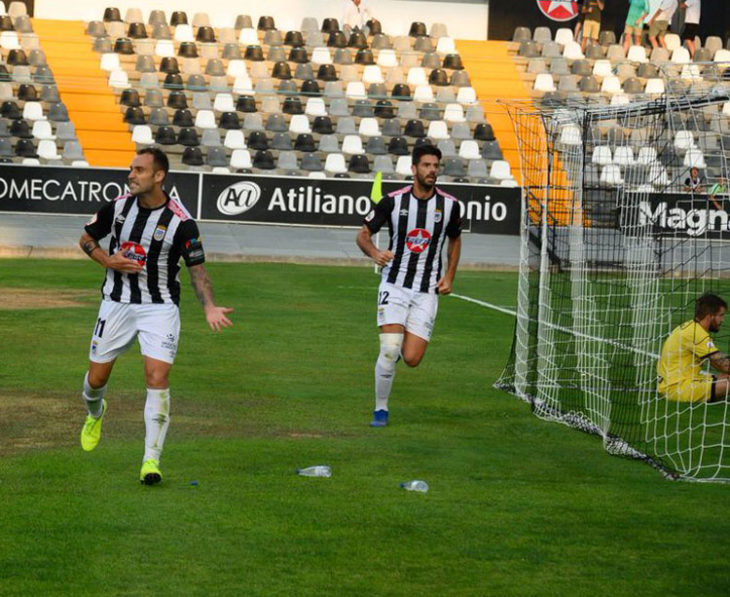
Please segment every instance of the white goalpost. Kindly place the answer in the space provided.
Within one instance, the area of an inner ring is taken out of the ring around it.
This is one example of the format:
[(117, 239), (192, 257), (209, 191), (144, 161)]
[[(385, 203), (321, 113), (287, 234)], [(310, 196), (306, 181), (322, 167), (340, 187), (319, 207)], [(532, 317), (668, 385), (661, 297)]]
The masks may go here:
[[(518, 139), (523, 189), (520, 269), (515, 331), (511, 355), (497, 386), (530, 403), (536, 415), (599, 435), (609, 453), (643, 459), (673, 479), (730, 482), (730, 401), (674, 401), (657, 392), (657, 363), (664, 340), (676, 326), (693, 318), (695, 300), (708, 290), (730, 300), (730, 227), (725, 182), (728, 178), (727, 158), (730, 147), (730, 83), (701, 78), (658, 98), (610, 105), (580, 101), (556, 106), (508, 105)], [(730, 354), (730, 330), (724, 329), (713, 335), (717, 349)], [(694, 166), (705, 182), (701, 186), (685, 184), (695, 173)]]

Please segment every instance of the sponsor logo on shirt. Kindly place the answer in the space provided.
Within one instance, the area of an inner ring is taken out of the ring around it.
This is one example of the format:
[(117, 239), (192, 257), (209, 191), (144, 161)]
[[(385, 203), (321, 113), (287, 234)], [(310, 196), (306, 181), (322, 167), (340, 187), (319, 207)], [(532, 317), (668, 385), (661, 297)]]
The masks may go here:
[(121, 244), (120, 249), (124, 257), (138, 262), (142, 266), (144, 267), (146, 263), (146, 251), (140, 244), (130, 241), (126, 241)]
[(406, 246), (411, 252), (420, 253), (427, 249), (431, 240), (431, 235), (427, 230), (420, 228), (416, 228), (410, 231), (409, 231), (406, 237)]
[(538, 7), (543, 14), (552, 20), (561, 22), (568, 21), (576, 17), (579, 11), (578, 6), (578, 2), (574, 0), (537, 0)]

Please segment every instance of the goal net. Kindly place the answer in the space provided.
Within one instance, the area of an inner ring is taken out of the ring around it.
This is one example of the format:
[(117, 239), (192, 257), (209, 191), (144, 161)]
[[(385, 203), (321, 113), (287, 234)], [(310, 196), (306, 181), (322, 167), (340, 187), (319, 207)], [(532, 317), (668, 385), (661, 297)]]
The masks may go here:
[[(518, 138), (523, 186), (521, 245), (516, 323), (510, 359), (496, 385), (531, 404), (535, 414), (600, 436), (607, 452), (645, 460), (672, 478), (702, 481), (730, 481), (730, 415), (727, 402), (669, 400), (657, 392), (657, 361), (664, 341), (675, 327), (693, 318), (695, 299), (709, 290), (730, 301), (730, 204), (723, 182), (728, 178), (727, 153), (730, 148), (730, 86), (705, 84), (677, 93), (668, 93), (654, 100), (613, 105), (577, 104), (551, 108), (512, 103), (509, 108)], [(730, 321), (712, 337), (717, 348), (730, 355)]]

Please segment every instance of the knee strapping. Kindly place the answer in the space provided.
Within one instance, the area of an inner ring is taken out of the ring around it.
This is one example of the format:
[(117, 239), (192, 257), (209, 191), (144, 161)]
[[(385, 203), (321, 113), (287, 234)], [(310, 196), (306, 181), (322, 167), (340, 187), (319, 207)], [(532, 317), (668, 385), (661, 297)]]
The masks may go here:
[(380, 333), (380, 357), (395, 365), (399, 357), (404, 338), (404, 333)]

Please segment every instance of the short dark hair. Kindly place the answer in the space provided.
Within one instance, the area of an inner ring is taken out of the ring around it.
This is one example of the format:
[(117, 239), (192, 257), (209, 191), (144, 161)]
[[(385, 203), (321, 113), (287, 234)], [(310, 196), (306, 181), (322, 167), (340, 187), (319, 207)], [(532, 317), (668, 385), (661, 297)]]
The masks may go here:
[(169, 159), (163, 150), (158, 147), (152, 146), (141, 148), (137, 153), (137, 155), (142, 155), (149, 154), (153, 156), (153, 164), (155, 170), (163, 170), (166, 178), (169, 171)]
[(715, 315), (723, 308), (727, 311), (728, 306), (725, 300), (715, 294), (707, 292), (702, 295), (696, 300), (695, 307), (695, 320), (699, 321), (708, 315)]
[(441, 150), (434, 146), (429, 144), (425, 144), (414, 147), (412, 154), (412, 164), (416, 166), (424, 155), (433, 155), (437, 157), (440, 162), (442, 155)]

